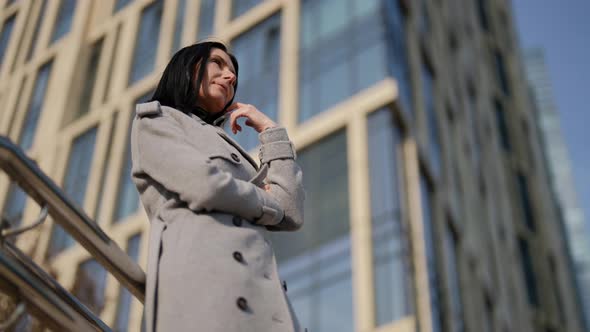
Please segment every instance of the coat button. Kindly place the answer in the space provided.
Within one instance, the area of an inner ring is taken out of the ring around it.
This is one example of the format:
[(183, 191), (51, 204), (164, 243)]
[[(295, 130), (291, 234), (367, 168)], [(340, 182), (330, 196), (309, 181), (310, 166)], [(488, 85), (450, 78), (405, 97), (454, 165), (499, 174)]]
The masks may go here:
[(238, 227), (242, 226), (242, 219), (240, 217), (236, 216), (234, 216), (232, 221), (234, 225)]
[(244, 260), (243, 261), (243, 256), (240, 252), (236, 251), (233, 254), (234, 259), (239, 262), (243, 262)]
[(282, 287), (285, 292), (287, 292), (287, 284), (285, 280), (283, 280), (282, 283)]
[(245, 298), (241, 297), (240, 296), (237, 300), (237, 305), (241, 310), (246, 311), (248, 308), (247, 300)]
[(231, 153), (231, 157), (234, 161), (239, 162), (240, 160), (239, 156), (237, 154), (233, 153)]

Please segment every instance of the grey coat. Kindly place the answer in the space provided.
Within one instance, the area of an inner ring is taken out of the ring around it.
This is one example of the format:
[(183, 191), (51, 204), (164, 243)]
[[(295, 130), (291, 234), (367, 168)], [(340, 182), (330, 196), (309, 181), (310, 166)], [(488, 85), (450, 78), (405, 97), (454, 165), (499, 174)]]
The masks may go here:
[[(269, 242), (264, 236), (267, 231), (294, 231), (303, 225), (303, 202), (302, 171), (295, 161), (295, 152), (284, 128), (270, 128), (259, 135), (261, 167), (257, 165), (245, 151), (219, 127), (207, 124), (195, 115), (188, 115), (155, 102), (137, 105), (131, 133), (132, 176), (151, 224), (149, 244), (145, 313), (147, 331), (170, 332), (190, 331), (225, 332), (301, 331), (277, 272), (275, 257)], [(271, 186), (269, 193), (261, 188), (265, 182)]]

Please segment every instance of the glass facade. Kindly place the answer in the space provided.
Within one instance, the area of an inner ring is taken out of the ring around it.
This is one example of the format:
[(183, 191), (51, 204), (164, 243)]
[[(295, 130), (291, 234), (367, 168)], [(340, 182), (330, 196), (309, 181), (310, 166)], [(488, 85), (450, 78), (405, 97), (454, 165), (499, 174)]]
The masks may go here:
[(142, 10), (139, 28), (137, 34), (131, 71), (129, 77), (129, 85), (135, 83), (153, 71), (155, 65), (156, 57), (159, 42), (160, 27), (163, 10), (163, 0), (157, 0)]
[(438, 332), (442, 331), (442, 310), (440, 300), (440, 289), (439, 276), (437, 270), (437, 258), (436, 253), (434, 216), (432, 203), (433, 199), (433, 193), (429, 181), (423, 173), (420, 178), (420, 187), (423, 224), (424, 242), (427, 262), (429, 291), (430, 296), (432, 328), (432, 332)]
[[(132, 295), (127, 289), (122, 286), (120, 286), (118, 301), (116, 318), (113, 330), (117, 332), (121, 332), (128, 331), (128, 328), (130, 316), (130, 312), (132, 300)], [(138, 261), (140, 248), (141, 239), (141, 235), (137, 234), (130, 238), (127, 243), (127, 253), (134, 261)]]
[[(80, 207), (84, 206), (91, 166), (92, 159), (96, 140), (97, 128), (94, 127), (79, 136), (73, 141), (63, 183), (63, 189), (65, 193), (76, 205)], [(52, 232), (49, 247), (47, 254), (49, 258), (53, 257), (74, 244), (74, 240), (62, 227), (55, 223)]]
[(3, 209), (2, 218), (8, 221), (9, 226), (16, 227), (14, 226), (19, 226), (22, 222), (23, 213), (27, 198), (27, 194), (14, 182), (10, 184), (10, 185)]
[(175, 20), (174, 31), (172, 51), (172, 55), (181, 48), (181, 38), (183, 30), (184, 24), (184, 20), (186, 8), (186, 0), (178, 0)]
[(505, 61), (503, 56), (500, 51), (495, 51), (493, 55), (495, 63), (497, 80), (501, 90), (505, 95), (510, 95), (510, 91), (508, 83), (507, 70)]
[(402, 213), (401, 197), (404, 193), (400, 177), (402, 173), (402, 165), (399, 152), (400, 136), (393, 117), (393, 112), (386, 108), (373, 113), (368, 120), (369, 144), (368, 148), (369, 160), (371, 214), (373, 253), (375, 305), (376, 305), (375, 319), (378, 326), (386, 324), (412, 314), (413, 307), (412, 277), (409, 244), (408, 240), (409, 232), (403, 222)]
[(214, 25), (215, 9), (216, 0), (200, 0), (200, 7), (198, 24), (197, 39), (200, 40), (210, 37), (213, 32)]
[[(131, 176), (132, 164), (130, 140), (131, 136), (131, 132), (132, 120), (136, 113), (132, 112), (127, 133), (124, 162), (119, 180), (117, 195), (117, 199), (115, 203), (115, 207), (113, 219), (114, 222), (118, 222), (136, 212), (140, 205), (139, 195)], [(133, 108), (137, 104), (147, 102), (154, 93), (151, 91), (139, 97), (133, 104)]]
[(526, 289), (527, 298), (530, 305), (534, 307), (539, 307), (539, 298), (537, 285), (532, 256), (531, 257), (528, 241), (519, 237), (518, 242), (522, 270), (524, 282)]
[(460, 275), (459, 270), (458, 245), (457, 236), (449, 224), (447, 224), (445, 229), (444, 240), (444, 247), (446, 258), (446, 288), (449, 295), (451, 314), (452, 319), (450, 319), (454, 327), (452, 331), (459, 332), (465, 331), (464, 321), (463, 320), (463, 312)]
[(8, 47), (8, 46), (14, 25), (16, 17), (16, 15), (14, 15), (5, 20), (0, 33), (0, 66), (3, 62), (4, 55)]
[(315, 115), (333, 106), (386, 77), (388, 68), (387, 49), (382, 1), (376, 0), (326, 0), (322, 1), (302, 0), (300, 21), (299, 80), (299, 121), (303, 122)]
[(114, 10), (114, 12), (117, 12), (125, 7), (133, 1), (134, 0), (116, 0)]
[(521, 203), (520, 208), (522, 212), (526, 226), (532, 231), (535, 231), (536, 226), (533, 203), (532, 202), (529, 193), (528, 181), (525, 175), (517, 171), (516, 177), (517, 187), (519, 198)]
[(31, 59), (34, 52), (37, 47), (38, 49), (38, 38), (41, 26), (43, 22), (45, 15), (46, 10), (47, 0), (42, 0), (40, 10), (38, 14), (36, 23), (32, 38), (28, 48), (27, 56), (26, 57), (26, 61), (29, 61)]
[(54, 29), (51, 39), (51, 43), (52, 43), (60, 39), (64, 36), (70, 31), (76, 7), (77, 1), (75, 0), (61, 0), (58, 11), (58, 15)]
[(498, 130), (499, 142), (502, 149), (508, 153), (511, 149), (511, 143), (509, 135), (508, 124), (507, 126), (506, 116), (503, 104), (499, 100), (494, 100), (495, 114), (496, 122)]
[(75, 283), (71, 291), (74, 296), (96, 315), (100, 315), (105, 305), (105, 292), (107, 272), (100, 264), (93, 259), (91, 259), (81, 264), (78, 269), (76, 276)]
[(79, 100), (78, 109), (74, 110), (75, 115), (74, 120), (90, 111), (92, 97), (94, 92), (98, 69), (103, 46), (103, 39), (99, 39), (90, 46), (90, 51), (85, 69), (86, 73), (83, 79), (82, 85), (83, 85)]
[(19, 140), (18, 141), (20, 146), (23, 150), (27, 150), (32, 147), (39, 120), (43, 106), (48, 83), (50, 76), (52, 63), (51, 61), (40, 67), (29, 103), (29, 104), (23, 127), (21, 131)]
[(422, 84), (424, 112), (428, 131), (429, 155), (430, 164), (434, 173), (437, 178), (440, 174), (441, 168), (441, 150), (439, 130), (438, 123), (439, 119), (437, 114), (435, 96), (434, 74), (431, 67), (427, 62), (423, 62), (422, 67)]
[(312, 146), (301, 151), (298, 156), (298, 162), (305, 175), (303, 180), (306, 193), (304, 216), (305, 226), (296, 233), (270, 234), (279, 267), (279, 273), (288, 283), (288, 294), (301, 325), (312, 331), (323, 332), (339, 331), (352, 332), (354, 328), (351, 268), (350, 226), (348, 184), (348, 174), (345, 131), (340, 131), (323, 139)]
[(258, 4), (262, 2), (264, 0), (233, 0), (231, 6), (231, 16), (235, 18), (241, 15), (254, 7)]
[[(280, 47), (280, 14), (275, 14), (255, 27), (232, 40), (232, 51), (241, 63), (248, 64), (240, 67), (239, 72), (239, 83), (235, 101), (251, 104), (277, 122), (278, 111), (279, 71)], [(244, 125), (245, 119), (241, 118), (237, 122), (242, 126), (243, 130), (237, 134), (236, 139), (242, 147), (248, 150), (258, 145), (258, 133), (251, 128)], [(231, 132), (228, 121), (226, 125), (226, 131)]]

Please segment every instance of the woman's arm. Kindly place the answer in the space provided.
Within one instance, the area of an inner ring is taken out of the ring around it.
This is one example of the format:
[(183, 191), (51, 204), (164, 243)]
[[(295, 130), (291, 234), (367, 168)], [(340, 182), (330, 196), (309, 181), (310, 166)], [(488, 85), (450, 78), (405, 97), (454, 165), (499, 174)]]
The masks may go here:
[(234, 214), (258, 224), (268, 226), (278, 224), (283, 218), (284, 212), (279, 203), (271, 194), (253, 184), (235, 178), (230, 174), (221, 170), (210, 162), (209, 158), (187, 141), (182, 128), (176, 120), (160, 113), (155, 116), (135, 117), (132, 132), (132, 148), (134, 168), (134, 173), (144, 173), (170, 191), (176, 193), (182, 201), (186, 202), (189, 208), (195, 212), (210, 211), (216, 211)]
[(252, 105), (237, 102), (228, 108), (230, 112), (230, 125), (234, 133), (242, 130), (237, 122), (238, 118), (243, 117), (247, 118), (245, 124), (255, 129), (259, 134), (261, 145), (259, 157), (262, 165), (268, 164), (268, 173), (265, 181), (269, 192), (278, 202), (284, 213), (284, 218), (277, 225), (267, 225), (266, 228), (271, 231), (293, 231), (299, 229), (303, 224), (303, 211), (304, 191), (302, 183), (302, 171), (295, 161), (296, 157), (295, 149), (289, 139), (286, 130), (275, 123)]
[(271, 231), (291, 231), (299, 229), (304, 223), (303, 213), (304, 191), (302, 181), (302, 171), (298, 164), (295, 162), (296, 156), (295, 150), (289, 140), (286, 130), (281, 127), (267, 129), (258, 135), (262, 144), (260, 150), (259, 157), (262, 165), (268, 164), (268, 171), (266, 182), (269, 186), (269, 192), (278, 202), (284, 212), (284, 217), (281, 222), (275, 225), (267, 225), (266, 228)]

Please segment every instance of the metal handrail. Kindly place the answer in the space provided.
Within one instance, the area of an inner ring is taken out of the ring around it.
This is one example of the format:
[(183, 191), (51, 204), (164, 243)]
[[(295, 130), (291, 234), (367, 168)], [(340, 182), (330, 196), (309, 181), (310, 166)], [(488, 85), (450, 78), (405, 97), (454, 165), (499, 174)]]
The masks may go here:
[[(0, 290), (26, 303), (29, 311), (42, 320), (44, 324), (56, 331), (102, 331), (107, 332), (111, 331), (110, 327), (94, 314), (78, 300), (68, 292), (56, 281), (11, 243), (6, 242), (0, 248)], [(10, 325), (18, 318), (12, 317), (2, 325)], [(15, 316), (16, 312), (10, 316)]]
[(44, 172), (39, 168), (35, 162), (25, 155), (23, 151), (6, 137), (0, 135), (0, 168), (4, 170), (11, 179), (17, 182), (22, 189), (41, 206), (47, 206), (50, 215), (54, 221), (59, 224), (79, 243), (108, 271), (139, 300), (143, 303), (145, 296), (145, 283), (146, 277), (144, 272), (138, 264), (133, 260), (113, 241), (101, 230), (99, 226), (84, 213)]

